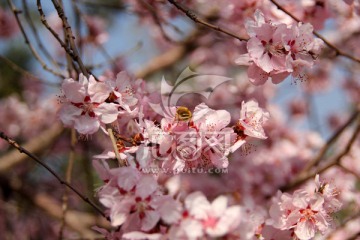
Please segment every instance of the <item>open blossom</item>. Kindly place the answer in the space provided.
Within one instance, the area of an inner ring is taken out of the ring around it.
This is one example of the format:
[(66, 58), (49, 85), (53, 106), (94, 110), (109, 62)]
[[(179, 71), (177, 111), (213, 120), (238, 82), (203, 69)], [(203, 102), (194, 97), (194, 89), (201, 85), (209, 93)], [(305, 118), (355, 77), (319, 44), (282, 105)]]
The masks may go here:
[(313, 28), (311, 24), (301, 24), (289, 26), (285, 24), (281, 23), (276, 24), (271, 22), (266, 21), (264, 15), (258, 9), (255, 14), (255, 20), (251, 20), (247, 21), (246, 26), (250, 38), (247, 43), (247, 49), (248, 53), (243, 54), (235, 62), (240, 65), (248, 65), (248, 76), (250, 81), (255, 85), (262, 85), (270, 78), (274, 84), (282, 82), (285, 78), (291, 74), (295, 77), (301, 76), (300, 72), (303, 67), (311, 67), (319, 54), (323, 43), (320, 39), (314, 38), (312, 34)]
[(201, 140), (203, 144), (202, 149), (202, 157), (206, 159), (210, 160), (211, 164), (219, 168), (228, 168), (228, 159), (227, 157), (230, 152), (230, 148), (235, 139), (235, 134), (233, 130), (229, 127), (227, 127), (230, 122), (231, 117), (229, 112), (222, 110), (214, 110), (202, 103), (197, 106), (194, 111), (193, 118), (193, 122), (194, 126), (201, 134), (202, 139)]
[(278, 229), (285, 230), (293, 230), (297, 237), (302, 240), (307, 240), (313, 238), (317, 232), (323, 233), (331, 226), (331, 218), (329, 214), (334, 212), (334, 209), (327, 206), (331, 205), (335, 205), (339, 207), (338, 202), (333, 194), (328, 194), (324, 191), (327, 185), (322, 185), (325, 187), (316, 189), (315, 193), (309, 193), (302, 189), (295, 191), (292, 195), (285, 193), (278, 193), (277, 197), (273, 199), (273, 203), (270, 209), (270, 215), (271, 219), (268, 220), (268, 224)]
[(178, 225), (174, 225), (170, 231), (171, 239), (197, 239), (203, 237), (212, 237), (210, 238), (222, 237), (236, 228), (240, 222), (241, 218), (241, 210), (240, 206), (234, 206), (228, 207), (228, 199), (224, 196), (219, 196), (211, 204), (201, 192), (194, 192), (187, 196), (184, 203), (185, 209), (181, 221)]
[(131, 77), (127, 72), (123, 71), (119, 73), (118, 73), (115, 80), (108, 79), (106, 82), (111, 88), (112, 90), (111, 94), (109, 98), (110, 101), (118, 103), (120, 106), (122, 108), (128, 112), (131, 112), (131, 110), (138, 102), (138, 100), (136, 96), (135, 87), (136, 87), (134, 81), (133, 83)]
[(106, 164), (102, 167), (97, 164), (97, 169), (107, 184), (102, 187), (98, 192), (99, 200), (109, 211), (112, 226), (122, 226), (123, 231), (136, 231), (134, 230), (149, 231), (162, 219), (165, 223), (170, 224), (178, 221), (180, 217), (181, 205), (170, 196), (162, 194), (155, 179), (152, 175), (147, 175), (143, 174), (136, 169), (131, 167), (126, 167), (110, 169)]
[(80, 74), (79, 81), (76, 81), (71, 78), (69, 79), (65, 79), (62, 85), (62, 90), (64, 94), (65, 101), (64, 101), (60, 111), (60, 119), (65, 125), (73, 127), (81, 134), (92, 134), (99, 130), (101, 123), (106, 124), (114, 122), (117, 118), (118, 114), (118, 106), (113, 103), (108, 103), (104, 101), (109, 97), (110, 92), (110, 88), (104, 83), (96, 81), (93, 76), (90, 76), (88, 80), (83, 74)]
[(156, 126), (152, 121), (144, 121), (144, 138), (148, 140), (153, 146), (152, 151), (157, 159), (164, 161), (161, 167), (171, 169), (175, 172), (179, 172), (185, 169), (198, 168), (207, 168), (211, 167), (224, 168), (228, 168), (228, 155), (230, 152), (230, 148), (236, 137), (233, 129), (227, 126), (230, 122), (231, 114), (224, 110), (214, 110), (202, 103), (197, 106), (194, 111), (190, 120), (182, 120), (175, 114), (161, 120), (161, 126)]
[(263, 126), (270, 117), (269, 112), (259, 107), (258, 103), (254, 99), (247, 102), (243, 101), (240, 113), (240, 118), (236, 124), (234, 129), (238, 136), (236, 143), (232, 147), (232, 153), (243, 144), (245, 143), (245, 139), (247, 136), (261, 139), (265, 139), (267, 138), (264, 131)]

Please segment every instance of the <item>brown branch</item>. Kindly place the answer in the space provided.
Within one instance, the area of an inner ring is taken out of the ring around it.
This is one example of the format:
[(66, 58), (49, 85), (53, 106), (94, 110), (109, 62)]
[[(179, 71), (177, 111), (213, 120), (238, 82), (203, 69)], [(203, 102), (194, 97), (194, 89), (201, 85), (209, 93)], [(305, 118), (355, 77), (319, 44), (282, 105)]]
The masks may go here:
[[(323, 36), (322, 35), (315, 31), (313, 31), (313, 34), (317, 37), (321, 39), (328, 47), (334, 50), (337, 56), (342, 56), (356, 62), (360, 63), (360, 59), (355, 57), (351, 55), (346, 53), (338, 48), (333, 44), (330, 42)], [(282, 11), (289, 16), (294, 20), (297, 22), (301, 22), (302, 21), (288, 11), (283, 7), (276, 1), (274, 0), (270, 0), (278, 9)]]
[(41, 50), (47, 59), (52, 62), (55, 67), (59, 70), (60, 68), (59, 64), (56, 61), (51, 55), (47, 49), (46, 49), (41, 40), (39, 34), (31, 17), (27, 2), (26, 0), (22, 0), (22, 4), (24, 9), (24, 15), (29, 26), (32, 31), (34, 37), (40, 50)]
[(307, 172), (313, 167), (318, 165), (319, 163), (323, 158), (328, 150), (337, 139), (341, 136), (345, 129), (346, 129), (355, 121), (358, 116), (360, 112), (357, 109), (351, 116), (346, 123), (343, 124), (331, 137), (322, 148), (316, 157), (306, 165), (302, 172)]
[(312, 178), (317, 174), (321, 173), (334, 166), (339, 165), (342, 158), (348, 154), (359, 133), (360, 133), (360, 119), (358, 119), (356, 128), (353, 133), (344, 150), (339, 154), (331, 161), (324, 165), (314, 171), (305, 172), (304, 174), (299, 175), (292, 181), (288, 184), (280, 188), (282, 191), (286, 191), (294, 188), (302, 184), (308, 180)]
[(359, 231), (352, 236), (346, 239), (349, 240), (357, 240), (358, 238), (359, 236), (360, 238), (360, 231)]
[(19, 73), (29, 78), (40, 82), (49, 86), (58, 88), (59, 87), (58, 84), (53, 83), (45, 81), (45, 80), (40, 78), (36, 76), (30, 72), (24, 69), (9, 59), (1, 55), (0, 56), (0, 60), (6, 63), (10, 68)]
[[(47, 129), (42, 132), (36, 137), (24, 144), (24, 148), (25, 148), (34, 153), (37, 153), (51, 145), (60, 135), (64, 129), (61, 124), (55, 123), (51, 128)], [(5, 155), (0, 158), (0, 174), (4, 173), (14, 166), (18, 164), (27, 159), (27, 156), (18, 152), (18, 151), (14, 149)]]
[(124, 4), (123, 6), (119, 0), (119, 3), (111, 3), (104, 1), (97, 1), (81, 0), (77, 0), (75, 1), (79, 2), (84, 5), (95, 8), (103, 7), (104, 8), (108, 8), (112, 10), (116, 9), (117, 10), (125, 10)]
[(74, 53), (73, 58), (78, 64), (82, 72), (85, 76), (89, 77), (89, 75), (88, 71), (82, 61), (79, 54), (74, 40), (75, 40), (75, 38), (72, 32), (71, 26), (70, 25), (67, 20), (64, 10), (57, 0), (52, 0), (54, 6), (57, 12), (59, 17), (61, 18), (64, 25), (66, 36), (67, 34), (67, 39), (69, 39), (69, 41), (71, 49), (73, 52)]
[(23, 153), (35, 161), (43, 167), (50, 173), (58, 180), (60, 184), (67, 186), (69, 188), (80, 197), (80, 198), (91, 206), (100, 214), (104, 217), (107, 218), (104, 212), (87, 197), (80, 192), (70, 184), (62, 179), (56, 172), (45, 163), (41, 161), (38, 157), (33, 154), (26, 149), (22, 147), (15, 141), (7, 136), (4, 132), (0, 132), (0, 137), (6, 141), (11, 145), (17, 149), (20, 153)]
[(346, 167), (341, 164), (339, 164), (339, 167), (344, 171), (353, 175), (357, 178), (357, 181), (360, 181), (360, 175), (356, 172), (351, 169), (350, 169)]
[[(31, 186), (27, 185), (26, 182), (19, 179), (13, 180), (8, 179), (4, 176), (2, 176), (7, 183), (10, 188), (20, 194), (22, 198), (27, 200), (38, 208), (42, 210), (48, 215), (56, 219), (62, 219), (62, 210), (60, 204), (52, 197), (45, 193), (34, 192)], [(83, 237), (94, 237), (94, 232), (90, 230), (90, 227), (97, 225), (107, 228), (111, 224), (103, 218), (94, 216), (93, 214), (79, 211), (75, 210), (68, 210), (65, 220), (67, 226), (73, 230), (77, 232)]]
[(108, 127), (107, 130), (108, 133), (111, 141), (116, 158), (118, 161), (119, 166), (121, 167), (126, 166), (126, 163), (121, 159), (118, 148), (117, 149), (117, 145), (112, 128), (110, 127)]
[(24, 38), (26, 45), (28, 45), (29, 48), (31, 52), (35, 58), (41, 65), (43, 69), (53, 74), (62, 78), (64, 78), (66, 77), (62, 74), (48, 67), (47, 65), (40, 56), (35, 49), (31, 43), (20, 20), (19, 15), (23, 11), (18, 10), (11, 0), (7, 0), (10, 7), (16, 19), (17, 23)]
[(152, 5), (147, 2), (143, 0), (138, 0), (142, 6), (143, 6), (148, 10), (152, 17), (154, 21), (158, 26), (161, 33), (161, 34), (165, 40), (171, 43), (172, 43), (176, 42), (168, 36), (164, 29), (162, 25), (162, 20), (158, 15), (156, 11), (152, 6)]
[(243, 38), (225, 29), (215, 25), (211, 24), (200, 18), (196, 16), (193, 12), (182, 5), (175, 0), (168, 0), (169, 3), (173, 5), (187, 16), (193, 21), (198, 24), (202, 25), (206, 27), (225, 34), (232, 37), (237, 39), (241, 41), (247, 41), (248, 39)]
[[(76, 138), (76, 134), (75, 129), (71, 129), (70, 151), (69, 156), (68, 164), (66, 169), (66, 173), (65, 180), (70, 184), (71, 184), (72, 172), (75, 159), (75, 146), (77, 141)], [(59, 233), (59, 240), (63, 239), (63, 233), (65, 228), (66, 222), (66, 217), (68, 210), (68, 190), (69, 189), (65, 188), (64, 193), (62, 200), (62, 215), (60, 228)]]
[(341, 222), (339, 226), (337, 226), (337, 228), (328, 235), (326, 239), (329, 240), (333, 239), (333, 235), (338, 231), (342, 229), (350, 222), (354, 220), (355, 220), (360, 217), (360, 213), (355, 211), (355, 213), (350, 216), (348, 216), (345, 220)]
[(55, 31), (55, 30), (51, 28), (46, 19), (45, 13), (43, 11), (42, 7), (41, 0), (37, 0), (37, 5), (41, 20), (43, 24), (50, 32), (55, 38), (63, 48), (68, 55), (70, 55), (73, 60), (78, 63), (79, 66), (84, 75), (88, 77), (89, 76), (89, 72), (84, 65), (79, 55), (75, 46), (74, 39), (73, 34), (72, 36), (71, 28), (68, 23), (63, 11), (60, 5), (56, 2), (57, 5), (55, 7), (57, 11), (59, 16), (62, 20), (65, 28), (66, 30), (67, 37), (69, 38), (71, 48), (65, 43)]

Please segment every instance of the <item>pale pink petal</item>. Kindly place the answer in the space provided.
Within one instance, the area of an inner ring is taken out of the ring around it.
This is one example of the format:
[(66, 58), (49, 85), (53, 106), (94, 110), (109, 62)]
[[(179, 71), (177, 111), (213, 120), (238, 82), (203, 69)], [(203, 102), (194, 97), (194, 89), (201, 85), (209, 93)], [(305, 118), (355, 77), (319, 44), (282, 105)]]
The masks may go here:
[(235, 64), (240, 65), (248, 66), (250, 65), (252, 61), (248, 53), (241, 55), (235, 60)]
[(223, 196), (219, 196), (211, 203), (212, 213), (211, 213), (213, 216), (220, 217), (225, 211), (227, 207), (228, 200), (227, 197)]
[(116, 174), (118, 177), (117, 183), (119, 187), (127, 191), (129, 191), (134, 188), (134, 187), (138, 182), (141, 176), (139, 171), (138, 170), (131, 167), (123, 167), (119, 169), (117, 169), (117, 174)]
[(112, 103), (103, 103), (98, 106), (98, 107), (93, 109), (93, 110), (97, 117), (98, 116), (100, 121), (106, 124), (108, 124), (114, 122), (117, 118), (119, 113), (117, 105)]
[(182, 221), (180, 225), (180, 229), (184, 231), (187, 237), (186, 239), (189, 239), (194, 240), (199, 238), (203, 236), (203, 228), (200, 222), (191, 219), (187, 219), (183, 221)]
[(283, 73), (271, 74), (270, 73), (270, 77), (272, 81), (272, 83), (277, 84), (278, 84), (285, 80), (290, 74), (289, 72), (281, 72)]
[(135, 231), (131, 232), (125, 233), (122, 235), (122, 239), (133, 240), (145, 240), (143, 239), (150, 240), (160, 240), (162, 238), (162, 234), (158, 233), (152, 233), (152, 234), (140, 232), (138, 231)]
[(272, 65), (271, 60), (269, 56), (265, 51), (264, 47), (261, 41), (257, 38), (251, 38), (248, 42), (248, 51), (251, 58), (262, 70), (268, 73), (274, 70)]
[(75, 122), (75, 126), (74, 126), (77, 131), (82, 134), (92, 134), (98, 131), (99, 127), (100, 127), (100, 123), (98, 120), (98, 119), (91, 117), (87, 115), (83, 115), (76, 119)]
[(269, 78), (269, 74), (264, 71), (255, 64), (251, 64), (248, 69), (248, 77), (250, 82), (256, 86), (263, 85)]
[(160, 219), (160, 216), (158, 212), (156, 211), (152, 211), (150, 210), (145, 212), (145, 217), (142, 219), (141, 220), (142, 224), (141, 229), (143, 231), (148, 231), (152, 229), (157, 223)]
[(172, 197), (168, 196), (163, 196), (155, 199), (153, 204), (159, 213), (163, 221), (168, 224), (172, 224), (177, 223), (180, 219), (182, 215), (182, 206), (179, 202), (174, 200)]
[(82, 111), (82, 109), (78, 108), (71, 104), (63, 104), (60, 110), (59, 115), (60, 118), (64, 125), (73, 127), (72, 126), (74, 125), (76, 119), (81, 115)]
[(158, 186), (157, 182), (154, 178), (154, 177), (150, 175), (145, 175), (147, 176), (143, 176), (137, 184), (136, 187), (136, 196), (138, 196), (144, 199), (150, 195), (156, 190), (157, 190)]
[(195, 217), (197, 219), (203, 219), (207, 217), (207, 210), (208, 212), (211, 208), (211, 205), (203, 194), (204, 193), (199, 192), (195, 192), (188, 195), (185, 200), (185, 204), (186, 208), (189, 212), (190, 215)]
[(96, 82), (96, 81), (93, 76), (90, 76), (89, 78), (88, 93), (90, 96), (92, 102), (98, 103), (102, 103), (108, 98), (111, 91), (111, 88), (106, 84), (102, 82)]
[(70, 78), (71, 79), (65, 79), (62, 85), (62, 90), (69, 101), (73, 103), (81, 103), (83, 102), (86, 95), (86, 92), (84, 86)]
[(295, 232), (296, 236), (301, 240), (308, 240), (314, 237), (315, 235), (315, 230), (316, 232), (315, 225), (309, 221), (302, 221), (297, 224), (297, 225), (294, 232)]

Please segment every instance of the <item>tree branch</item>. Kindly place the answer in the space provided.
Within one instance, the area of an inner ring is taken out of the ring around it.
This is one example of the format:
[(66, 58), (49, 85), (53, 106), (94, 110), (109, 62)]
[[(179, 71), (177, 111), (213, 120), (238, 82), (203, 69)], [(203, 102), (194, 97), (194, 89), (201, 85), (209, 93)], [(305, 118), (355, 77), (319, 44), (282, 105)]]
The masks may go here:
[[(37, 153), (41, 150), (46, 148), (56, 140), (64, 130), (61, 124), (55, 123), (51, 128), (47, 129), (39, 134), (36, 138), (31, 139), (31, 140), (24, 144), (24, 148), (28, 149), (30, 152)], [(12, 167), (18, 164), (27, 159), (27, 156), (18, 152), (17, 150), (13, 150), (8, 153), (0, 158), (0, 174), (6, 172)]]
[(62, 74), (48, 67), (47, 65), (40, 56), (32, 45), (26, 33), (18, 15), (22, 12), (16, 8), (12, 1), (13, 0), (7, 0), (10, 7), (16, 19), (18, 25), (21, 31), (24, 38), (25, 42), (28, 46), (31, 52), (35, 58), (41, 65), (43, 69), (53, 74), (62, 78), (64, 78), (66, 77)]
[(38, 157), (33, 154), (26, 149), (22, 147), (15, 141), (7, 136), (4, 132), (0, 132), (0, 137), (6, 141), (11, 145), (17, 149), (21, 153), (23, 153), (35, 161), (43, 167), (50, 173), (58, 180), (60, 184), (67, 186), (69, 188), (75, 193), (84, 201), (88, 203), (91, 206), (99, 213), (104, 217), (107, 218), (104, 212), (96, 205), (80, 192), (76, 189), (70, 184), (62, 179), (56, 172), (45, 163), (41, 161)]
[[(342, 56), (358, 63), (360, 63), (360, 59), (353, 56), (344, 52), (338, 48), (324, 37), (322, 35), (315, 31), (313, 31), (313, 34), (317, 37), (321, 39), (328, 47), (334, 50), (337, 56)], [(296, 17), (279, 4), (278, 2), (274, 0), (270, 0), (278, 9), (282, 11), (289, 16), (294, 20), (297, 22), (301, 22), (301, 20)]]
[(237, 39), (241, 41), (246, 41), (249, 39), (243, 38), (227, 30), (215, 25), (211, 24), (200, 18), (196, 16), (193, 12), (182, 5), (175, 0), (168, 0), (169, 3), (173, 5), (187, 16), (193, 21), (196, 23), (197, 23), (206, 27), (225, 34), (232, 37)]
[(286, 191), (294, 188), (302, 184), (308, 180), (312, 178), (317, 174), (321, 173), (334, 166), (339, 165), (342, 158), (348, 154), (359, 133), (360, 133), (360, 117), (357, 122), (357, 124), (356, 128), (353, 133), (344, 150), (339, 154), (331, 161), (324, 165), (314, 171), (309, 171), (297, 176), (295, 179), (288, 184), (280, 188), (282, 191)]

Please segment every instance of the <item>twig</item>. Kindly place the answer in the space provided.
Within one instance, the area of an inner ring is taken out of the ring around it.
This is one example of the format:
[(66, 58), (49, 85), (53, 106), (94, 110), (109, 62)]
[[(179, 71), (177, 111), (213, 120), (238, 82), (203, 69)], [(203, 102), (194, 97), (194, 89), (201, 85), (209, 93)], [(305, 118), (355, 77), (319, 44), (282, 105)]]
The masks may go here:
[(225, 34), (237, 39), (241, 41), (246, 41), (249, 39), (243, 38), (227, 30), (215, 25), (209, 23), (202, 19), (201, 19), (195, 15), (192, 11), (186, 8), (179, 3), (175, 0), (168, 0), (169, 3), (173, 5), (179, 10), (185, 14), (193, 21), (196, 23), (200, 24), (214, 30)]
[(88, 77), (89, 76), (89, 72), (88, 71), (85, 67), (80, 57), (79, 56), (75, 46), (74, 39), (73, 34), (72, 36), (71, 28), (68, 23), (63, 11), (58, 2), (56, 2), (56, 6), (55, 7), (58, 12), (59, 17), (61, 18), (65, 27), (67, 31), (66, 35), (67, 34), (70, 40), (71, 45), (73, 45), (73, 47), (69, 48), (66, 44), (59, 36), (55, 31), (55, 30), (51, 28), (46, 19), (46, 17), (43, 11), (42, 7), (41, 0), (37, 0), (37, 5), (38, 9), (41, 19), (41, 21), (43, 24), (52, 34), (62, 47), (63, 47), (67, 54), (69, 54), (74, 61), (77, 62), (80, 68), (84, 75)]
[[(76, 140), (76, 134), (75, 129), (71, 129), (71, 140), (69, 158), (67, 167), (66, 172), (65, 180), (70, 184), (71, 184), (71, 180), (73, 167), (75, 158), (75, 146), (77, 141)], [(63, 240), (63, 234), (66, 223), (66, 216), (68, 209), (68, 190), (66, 187), (64, 193), (62, 200), (62, 215), (60, 228), (59, 233), (59, 240)]]
[(318, 164), (324, 156), (333, 143), (339, 138), (344, 131), (346, 129), (355, 121), (358, 116), (360, 112), (357, 109), (351, 116), (346, 123), (339, 128), (331, 137), (322, 148), (316, 157), (306, 165), (302, 172), (306, 172), (310, 170), (313, 167), (318, 165)]
[(36, 42), (40, 49), (48, 60), (52, 62), (55, 67), (59, 70), (60, 68), (59, 64), (57, 62), (51, 55), (47, 49), (46, 49), (41, 40), (36, 27), (30, 15), (29, 8), (28, 10), (28, 5), (26, 0), (22, 0), (22, 2), (24, 9), (24, 15), (30, 27), (34, 36)]
[(177, 62), (180, 59), (187, 53), (193, 50), (196, 46), (193, 40), (199, 36), (202, 32), (195, 29), (183, 43), (182, 45), (173, 47), (169, 50), (161, 55), (154, 58), (142, 69), (141, 70), (136, 72), (135, 76), (139, 78), (143, 78), (152, 74), (155, 72), (170, 66)]
[(77, 50), (77, 49), (74, 39), (75, 41), (75, 38), (72, 32), (71, 27), (68, 22), (64, 10), (57, 0), (52, 0), (54, 6), (57, 12), (59, 17), (61, 18), (65, 28), (67, 37), (69, 39), (70, 45), (71, 48), (74, 54), (73, 59), (78, 63), (81, 70), (85, 76), (89, 77), (89, 75), (88, 71), (82, 61)]
[[(46, 193), (34, 191), (33, 187), (26, 182), (28, 181), (20, 179), (16, 176), (12, 176), (1, 175), (0, 180), (8, 187), (12, 190), (19, 194), (21, 198), (33, 204), (37, 208), (42, 210), (49, 216), (56, 219), (61, 219), (62, 215), (61, 207), (56, 199)], [(90, 237), (94, 236), (94, 232), (90, 230), (90, 227), (96, 225), (106, 228), (110, 225), (108, 221), (101, 217), (95, 216), (91, 213), (84, 212), (75, 210), (69, 210), (66, 216), (66, 225), (71, 229), (79, 233), (80, 236), (85, 237)], [(11, 181), (9, 178), (11, 177)]]
[(162, 19), (160, 19), (160, 18), (153, 7), (147, 2), (143, 0), (138, 0), (150, 13), (155, 23), (157, 24), (164, 39), (171, 43), (172, 43), (176, 42), (168, 36), (163, 27), (161, 21), (162, 23)]
[(23, 75), (29, 77), (27, 78), (33, 79), (49, 86), (58, 88), (59, 87), (58, 84), (53, 83), (49, 82), (46, 81), (36, 76), (30, 72), (24, 69), (9, 59), (1, 55), (0, 56), (0, 60), (1, 60), (7, 64), (10, 68), (17, 72), (18, 72)]
[(13, 0), (7, 0), (10, 7), (16, 19), (18, 25), (24, 38), (25, 42), (28, 46), (30, 50), (35, 58), (41, 65), (43, 69), (53, 74), (62, 78), (64, 78), (66, 77), (62, 74), (48, 67), (46, 63), (45, 63), (32, 45), (26, 33), (18, 15), (21, 14), (21, 11), (17, 9), (12, 1)]
[[(324, 37), (322, 35), (315, 31), (313, 31), (313, 34), (317, 37), (321, 39), (328, 47), (334, 50), (336, 55), (338, 56), (342, 56), (346, 58), (350, 59), (356, 62), (360, 63), (360, 59), (353, 56), (344, 52), (338, 48)], [(289, 16), (294, 20), (297, 22), (301, 22), (301, 20), (296, 17), (279, 4), (278, 2), (274, 0), (270, 0), (278, 9), (282, 11)]]
[(358, 238), (359, 236), (360, 238), (360, 231), (359, 231), (352, 236), (346, 239), (349, 240), (357, 240)]
[(329, 240), (334, 239), (332, 238), (334, 234), (338, 231), (342, 229), (350, 222), (354, 220), (355, 220), (360, 217), (360, 213), (359, 212), (355, 212), (357, 213), (353, 214), (345, 219), (345, 220), (341, 222), (339, 226), (337, 226), (337, 228), (328, 235), (326, 239)]
[(288, 184), (280, 188), (282, 191), (286, 191), (293, 188), (298, 186), (310, 179), (314, 177), (316, 174), (321, 173), (332, 167), (336, 165), (340, 165), (340, 162), (342, 158), (348, 154), (359, 133), (360, 133), (360, 119), (358, 119), (356, 128), (353, 133), (344, 150), (334, 158), (334, 159), (318, 169), (314, 171), (309, 172), (305, 172), (304, 174), (299, 175), (292, 181)]
[(121, 167), (126, 166), (126, 165), (122, 159), (121, 159), (118, 148), (117, 149), (117, 144), (115, 139), (113, 131), (111, 127), (109, 127), (108, 126), (107, 131), (111, 140), (112, 145), (115, 153), (116, 159), (117, 159), (119, 164)]
[(120, 1), (119, 4), (114, 3), (114, 4), (104, 1), (96, 1), (80, 0), (76, 0), (76, 1), (81, 3), (82, 4), (92, 7), (96, 8), (101, 7), (108, 8), (112, 10), (116, 9), (119, 10), (123, 10), (125, 9), (123, 5), (122, 6)]
[(360, 175), (356, 172), (346, 167), (341, 164), (338, 164), (339, 167), (346, 172), (347, 172), (353, 175), (357, 178), (357, 181), (360, 181)]
[(67, 186), (69, 188), (75, 193), (84, 201), (88, 203), (91, 206), (100, 214), (105, 218), (109, 219), (108, 218), (102, 210), (85, 196), (70, 184), (62, 179), (56, 172), (45, 163), (43, 162), (36, 156), (24, 148), (20, 146), (17, 142), (7, 136), (4, 132), (0, 132), (0, 138), (4, 139), (6, 141), (11, 145), (17, 149), (20, 153), (23, 153), (35, 161), (43, 167), (50, 173), (58, 180), (60, 184)]
[[(56, 140), (60, 135), (64, 129), (60, 123), (55, 123), (51, 128), (47, 129), (40, 133), (35, 137), (24, 144), (24, 148), (25, 148), (34, 153), (38, 153), (41, 150), (46, 148)], [(18, 151), (14, 149), (5, 155), (0, 158), (0, 174), (7, 172), (10, 168), (18, 164), (27, 159), (27, 156), (18, 152)]]

